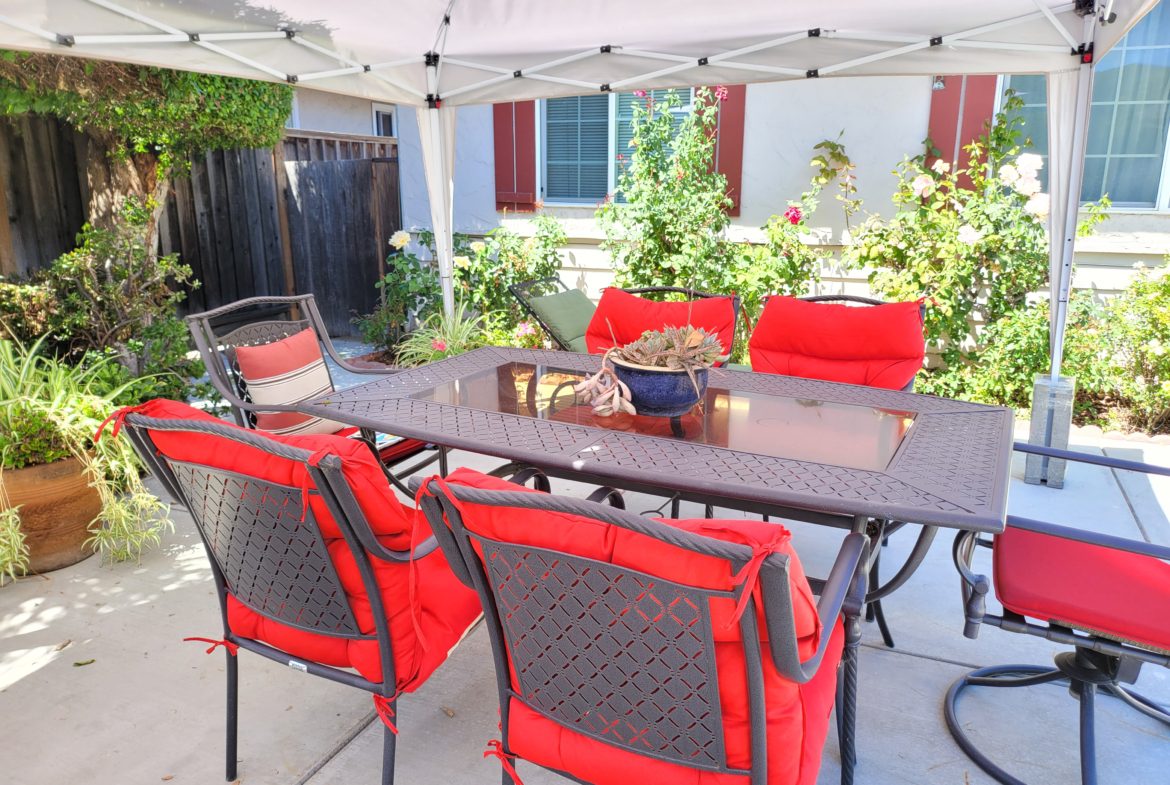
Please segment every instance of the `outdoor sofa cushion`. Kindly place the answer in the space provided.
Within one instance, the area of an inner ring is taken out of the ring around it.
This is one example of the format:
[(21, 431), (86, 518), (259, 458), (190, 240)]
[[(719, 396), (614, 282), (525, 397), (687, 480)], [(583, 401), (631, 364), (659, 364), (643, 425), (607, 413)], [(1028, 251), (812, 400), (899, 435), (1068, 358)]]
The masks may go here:
[(903, 389), (911, 382), (924, 363), (925, 352), (921, 302), (902, 302), (860, 307), (853, 307), (837, 303), (810, 302), (787, 296), (774, 296), (768, 298), (749, 340), (749, 351), (752, 370), (756, 371), (891, 389)]
[[(411, 569), (407, 562), (387, 562), (371, 559), (388, 617), (397, 687), (408, 692), (424, 681), (482, 612), (476, 595), (456, 578), (448, 566), (441, 549), (414, 560), (415, 589), (411, 593)], [(333, 435), (268, 436), (276, 441), (316, 453), (320, 451), (341, 457), (347, 482), (380, 544), (393, 550), (407, 550), (431, 536), (425, 517), (398, 501), (372, 452), (362, 442)], [(297, 629), (266, 617), (228, 595), (228, 625), (234, 634), (262, 641), (297, 658), (333, 666), (353, 668), (370, 681), (380, 682), (383, 674), (376, 640), (353, 640)], [(163, 455), (172, 460), (196, 462), (295, 488), (315, 488), (302, 463), (277, 457), (244, 444), (226, 443), (220, 436), (153, 430), (150, 437)], [(374, 633), (373, 616), (354, 557), (320, 495), (310, 494), (308, 500), (362, 633)], [(147, 417), (214, 422), (235, 427), (182, 403), (159, 399), (147, 403), (136, 410)]]
[[(240, 346), (235, 349), (235, 357), (249, 397), (254, 404), (289, 405), (331, 392), (333, 388), (316, 333), (309, 327), (286, 338), (259, 346)], [(256, 413), (256, 427), (267, 432), (286, 435), (303, 434), (332, 434), (346, 427), (340, 423), (305, 414), (290, 412), (261, 413)]]
[(1170, 564), (1152, 557), (1010, 526), (995, 538), (993, 570), (996, 595), (1006, 609), (1027, 617), (1085, 629), (1122, 641), (1132, 641), (1170, 653), (1170, 629), (1167, 612), (1170, 607)]
[(527, 300), (528, 305), (546, 327), (555, 337), (557, 341), (567, 346), (574, 352), (587, 353), (585, 334), (596, 307), (583, 292), (577, 289), (571, 289), (552, 294), (532, 297)]
[(680, 327), (689, 324), (717, 335), (725, 355), (730, 354), (734, 341), (736, 313), (734, 297), (726, 296), (711, 297), (684, 302), (655, 302), (610, 286), (603, 291), (585, 335), (588, 353), (601, 354), (615, 346), (623, 346), (636, 340), (647, 330), (660, 330), (667, 326)]
[[(796, 632), (802, 659), (814, 653), (823, 634), (833, 636), (815, 678), (801, 686), (785, 679), (773, 668), (766, 644), (762, 645), (768, 725), (768, 781), (770, 785), (812, 785), (816, 780), (833, 701), (843, 636), (840, 620), (829, 630), (821, 629), (814, 598), (791, 543), (789, 532), (779, 524), (753, 520), (657, 520), (703, 536), (772, 549), (788, 556)], [(467, 529), (486, 538), (565, 552), (652, 574), (684, 585), (728, 591), (734, 586), (733, 575), (726, 561), (690, 552), (637, 533), (593, 519), (571, 514), (461, 503)], [(626, 785), (630, 783), (670, 783), (674, 785), (746, 785), (748, 777), (702, 770), (648, 757), (576, 732), (542, 715), (519, 698), (511, 699), (508, 744), (519, 757), (598, 785)], [(740, 627), (732, 622), (734, 601), (717, 597), (710, 603), (727, 761), (732, 768), (750, 766), (748, 698)], [(451, 473), (447, 482), (488, 489), (534, 492), (499, 479), (463, 468)], [(760, 623), (761, 641), (767, 641), (769, 631)], [(762, 606), (757, 592), (755, 599), (762, 623)], [(511, 687), (521, 693), (514, 672)]]

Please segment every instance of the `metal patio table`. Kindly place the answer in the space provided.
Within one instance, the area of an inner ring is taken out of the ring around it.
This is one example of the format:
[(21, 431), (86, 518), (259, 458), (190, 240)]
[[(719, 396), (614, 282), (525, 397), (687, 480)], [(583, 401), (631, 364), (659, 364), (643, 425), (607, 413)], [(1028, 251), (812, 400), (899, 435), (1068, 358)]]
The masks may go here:
[(744, 510), (855, 529), (864, 518), (998, 533), (1004, 526), (1012, 445), (1013, 413), (1008, 409), (910, 393), (776, 375), (712, 368), (703, 405), (678, 419), (617, 415), (603, 419), (575, 399), (572, 384), (599, 369), (601, 357), (567, 352), (488, 347), (384, 377), (300, 404), (304, 411), (341, 422), (533, 465), (550, 475)]

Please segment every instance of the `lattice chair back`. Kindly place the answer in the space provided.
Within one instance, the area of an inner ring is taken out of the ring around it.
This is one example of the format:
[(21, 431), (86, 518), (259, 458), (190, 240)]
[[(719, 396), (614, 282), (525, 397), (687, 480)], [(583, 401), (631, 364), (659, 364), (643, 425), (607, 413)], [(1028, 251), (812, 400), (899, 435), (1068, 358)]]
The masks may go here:
[[(446, 482), (436, 479), (425, 482), (421, 502), (435, 534), (457, 574), (479, 591), (493, 641), (503, 720), (502, 757), (514, 755), (589, 783), (689, 781), (700, 771), (750, 776), (752, 783), (814, 782), (835, 685), (834, 672), (841, 651), (835, 615), (822, 631), (808, 584), (782, 527), (751, 521), (659, 522), (596, 503), (523, 490), (467, 470), (457, 470)], [(795, 700), (788, 721), (768, 723), (764, 705), (804, 694), (805, 705)], [(809, 757), (815, 762), (799, 775), (790, 763)], [(770, 655), (766, 664), (760, 637), (766, 638)]]
[[(206, 367), (211, 383), (232, 407), (237, 423), (247, 427), (256, 427), (255, 405), (237, 358), (240, 347), (263, 347), (292, 337), (312, 328), (322, 351), (337, 362), (342, 362), (331, 342), (312, 294), (292, 297), (257, 297), (239, 301), (208, 311), (186, 316), (188, 326)], [(332, 379), (326, 364), (323, 371), (331, 389)]]
[[(127, 421), (133, 440), (191, 513), (210, 558), (217, 581), (230, 597), (262, 616), (293, 628), (331, 637), (366, 639), (377, 637), (362, 633), (323, 534), (319, 513), (323, 507), (361, 567), (367, 561), (351, 518), (356, 514), (362, 526), (368, 528), (343, 476), (340, 457), (285, 445), (261, 435), (214, 422), (180, 421), (130, 415)], [(190, 439), (218, 441), (217, 448), (224, 456), (239, 452), (244, 447), (253, 448), (268, 467), (281, 466), (290, 480), (280, 483), (268, 477), (226, 469), (221, 462), (199, 462), (175, 459), (156, 442), (159, 432), (177, 432)], [(376, 604), (381, 601), (369, 582), (364, 591)]]

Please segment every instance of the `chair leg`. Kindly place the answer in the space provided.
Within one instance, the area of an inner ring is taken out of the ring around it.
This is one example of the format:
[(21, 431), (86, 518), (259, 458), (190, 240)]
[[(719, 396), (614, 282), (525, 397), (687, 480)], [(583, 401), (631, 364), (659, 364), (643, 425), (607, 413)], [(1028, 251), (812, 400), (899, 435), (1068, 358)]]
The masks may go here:
[(858, 674), (858, 656), (861, 633), (859, 617), (845, 617), (845, 641), (840, 672), (838, 679), (838, 700), (836, 706), (841, 765), (841, 785), (853, 785), (856, 762), (855, 734), (856, 726), (856, 705)]
[(444, 447), (439, 447), (439, 456), (438, 460), (439, 466), (439, 474), (445, 478), (449, 473), (448, 460), (448, 450)]
[(226, 680), (227, 684), (226, 697), (226, 780), (230, 782), (237, 780), (238, 701), (238, 656), (234, 655), (229, 651), (225, 651), (226, 660)]
[(1080, 752), (1082, 785), (1096, 785), (1097, 781), (1094, 713), (1097, 684), (1074, 681), (1070, 687), (1079, 698), (1080, 706)]
[(678, 519), (680, 515), (681, 503), (677, 496), (672, 498), (671, 503), (671, 507), (670, 518), (674, 519)]
[[(866, 621), (876, 621), (884, 643), (887, 648), (896, 648), (882, 609), (881, 600), (876, 600), (867, 604), (866, 611)], [(875, 543), (874, 556), (869, 575), (869, 586), (880, 586), (879, 572), (881, 550)]]
[[(395, 768), (396, 734), (383, 722), (383, 750), (382, 773), (381, 781), (382, 785), (393, 785)], [(396, 701), (391, 706), (396, 709)]]

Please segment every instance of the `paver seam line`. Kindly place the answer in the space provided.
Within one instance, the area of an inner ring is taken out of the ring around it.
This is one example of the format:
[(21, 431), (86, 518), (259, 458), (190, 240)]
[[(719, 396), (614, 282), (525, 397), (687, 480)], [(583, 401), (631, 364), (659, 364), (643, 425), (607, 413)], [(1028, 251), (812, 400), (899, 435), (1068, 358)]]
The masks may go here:
[[(1118, 473), (1117, 469), (1110, 467), (1110, 472), (1124, 500), (1134, 522), (1143, 539), (1148, 543), (1153, 542), (1143, 523), (1129, 494), (1124, 483)], [(1105, 456), (1109, 456), (1108, 447), (1100, 447), (1101, 451)]]
[(973, 663), (909, 651), (902, 649), (890, 649), (883, 644), (862, 642), (860, 646), (888, 654), (905, 656), (951, 665), (968, 669), (975, 669), (983, 666)]
[(307, 770), (303, 776), (296, 781), (295, 785), (308, 785), (315, 776), (320, 772), (338, 755), (344, 750), (377, 719), (377, 712), (371, 711), (364, 717), (315, 764)]

